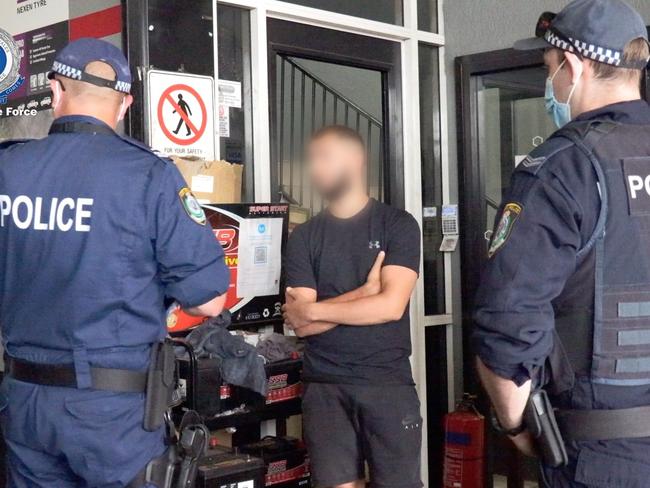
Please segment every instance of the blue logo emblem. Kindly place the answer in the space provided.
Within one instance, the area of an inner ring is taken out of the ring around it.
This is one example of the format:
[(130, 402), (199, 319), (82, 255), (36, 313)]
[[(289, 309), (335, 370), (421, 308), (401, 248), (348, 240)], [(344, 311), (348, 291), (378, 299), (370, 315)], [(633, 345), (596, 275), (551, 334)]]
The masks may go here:
[(258, 227), (258, 233), (263, 234), (266, 232), (266, 225), (264, 224), (259, 224)]
[(18, 46), (11, 35), (0, 28), (0, 104), (7, 103), (8, 96), (19, 88), (24, 83), (24, 77), (20, 75), (20, 52)]

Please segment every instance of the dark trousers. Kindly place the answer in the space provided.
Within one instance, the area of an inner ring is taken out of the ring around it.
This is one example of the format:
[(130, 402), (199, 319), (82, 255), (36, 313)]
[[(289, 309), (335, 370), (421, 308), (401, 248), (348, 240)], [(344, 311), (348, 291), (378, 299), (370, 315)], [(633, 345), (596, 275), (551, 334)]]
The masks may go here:
[(144, 394), (118, 393), (34, 385), (5, 378), (0, 396), (5, 399), (0, 419), (7, 444), (8, 488), (123, 488), (153, 459), (165, 451), (164, 428), (154, 433), (143, 430)]

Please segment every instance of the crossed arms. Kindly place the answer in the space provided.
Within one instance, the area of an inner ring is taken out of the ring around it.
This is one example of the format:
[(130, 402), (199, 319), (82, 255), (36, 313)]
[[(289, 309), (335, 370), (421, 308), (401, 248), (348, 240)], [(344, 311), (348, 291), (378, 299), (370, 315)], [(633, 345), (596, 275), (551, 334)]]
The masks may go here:
[(296, 332), (296, 336), (303, 337), (320, 334), (343, 324), (354, 326), (369, 326), (399, 320), (404, 314), (417, 279), (417, 273), (409, 268), (393, 265), (382, 266), (386, 254), (382, 251), (378, 255), (365, 284), (358, 288), (342, 295), (327, 300), (317, 301), (317, 291), (311, 288), (288, 288), (286, 294), (286, 303), (283, 309), (285, 324)]

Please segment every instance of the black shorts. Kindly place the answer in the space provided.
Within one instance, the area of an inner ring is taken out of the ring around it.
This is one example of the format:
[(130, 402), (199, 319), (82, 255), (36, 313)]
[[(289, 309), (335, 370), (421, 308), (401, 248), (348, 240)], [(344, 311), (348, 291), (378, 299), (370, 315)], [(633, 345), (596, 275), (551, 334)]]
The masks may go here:
[(371, 488), (422, 488), (420, 472), (421, 458), (422, 419), (420, 413), (420, 403), (414, 386), (408, 385), (378, 386), (308, 383), (303, 398), (303, 415), (305, 439), (310, 455), (313, 484), (317, 488), (334, 486), (366, 478), (365, 462), (369, 468)]

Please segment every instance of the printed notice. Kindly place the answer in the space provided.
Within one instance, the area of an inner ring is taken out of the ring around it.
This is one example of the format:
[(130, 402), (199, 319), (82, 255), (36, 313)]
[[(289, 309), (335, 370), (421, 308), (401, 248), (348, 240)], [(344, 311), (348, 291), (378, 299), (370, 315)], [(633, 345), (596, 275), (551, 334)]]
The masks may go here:
[(237, 278), (237, 296), (242, 297), (250, 297), (275, 295), (279, 293), (281, 267), (282, 218), (263, 218), (261, 219), (245, 219), (240, 223), (239, 244), (239, 256)]
[(194, 175), (191, 179), (191, 191), (199, 193), (212, 193), (214, 190), (214, 177), (207, 175)]
[(230, 118), (229, 107), (224, 105), (219, 105), (219, 137), (226, 138), (230, 138)]
[(242, 97), (241, 84), (240, 82), (225, 80), (218, 80), (218, 88), (219, 104), (227, 107), (240, 108), (242, 107)]

